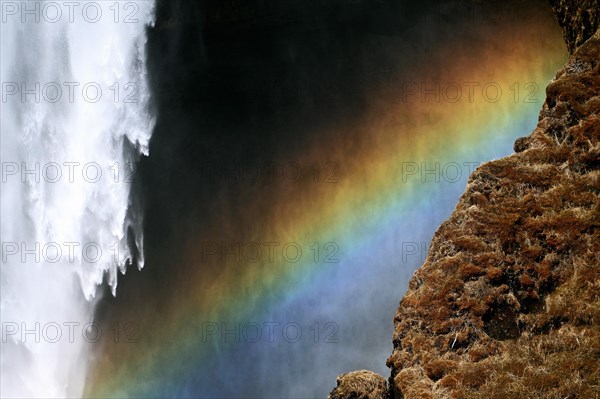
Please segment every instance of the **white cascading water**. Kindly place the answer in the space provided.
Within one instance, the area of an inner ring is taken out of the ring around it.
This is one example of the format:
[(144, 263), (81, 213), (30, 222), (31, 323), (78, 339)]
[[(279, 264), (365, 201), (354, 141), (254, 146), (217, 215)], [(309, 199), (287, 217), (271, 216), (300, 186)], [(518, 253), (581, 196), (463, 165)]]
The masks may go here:
[(136, 257), (139, 267), (143, 266), (141, 211), (130, 207), (132, 165), (146, 152), (154, 121), (148, 109), (149, 94), (145, 63), (146, 26), (153, 23), (153, 1), (119, 2), (47, 2), (41, 1), (13, 2), (2, 0), (0, 59), (2, 90), (1, 117), (1, 152), (2, 164), (1, 221), (2, 261), (0, 272), (0, 318), (2, 323), (0, 397), (77, 397), (83, 394), (90, 344), (108, 338), (109, 331), (100, 331), (92, 321), (97, 287), (106, 276), (115, 294), (118, 271), (124, 272), (133, 250), (127, 243), (127, 230), (133, 230), (140, 255)]

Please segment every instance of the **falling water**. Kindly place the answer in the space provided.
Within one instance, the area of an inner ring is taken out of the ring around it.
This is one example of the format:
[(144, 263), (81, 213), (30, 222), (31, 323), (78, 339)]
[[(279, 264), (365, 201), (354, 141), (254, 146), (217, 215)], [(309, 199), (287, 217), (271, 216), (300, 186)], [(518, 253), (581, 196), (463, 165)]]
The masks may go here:
[(130, 205), (131, 182), (135, 175), (135, 164), (141, 154), (146, 154), (154, 120), (149, 113), (145, 58), (145, 27), (152, 23), (153, 1), (123, 2), (2, 2), (0, 74), (2, 84), (1, 129), (2, 184), (1, 205), (2, 262), (0, 272), (0, 314), (2, 325), (0, 397), (74, 397), (82, 395), (90, 345), (108, 337), (109, 331), (102, 331), (92, 322), (96, 288), (106, 278), (115, 294), (118, 273), (131, 263), (143, 266), (140, 210)]

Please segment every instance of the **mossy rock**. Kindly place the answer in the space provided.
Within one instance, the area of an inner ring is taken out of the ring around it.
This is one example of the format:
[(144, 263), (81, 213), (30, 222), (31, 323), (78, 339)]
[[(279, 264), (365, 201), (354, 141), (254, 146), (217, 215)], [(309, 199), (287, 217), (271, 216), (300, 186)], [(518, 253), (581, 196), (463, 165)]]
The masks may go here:
[(385, 379), (380, 375), (367, 370), (359, 370), (337, 376), (337, 387), (333, 389), (329, 395), (328, 399), (387, 399), (387, 384)]

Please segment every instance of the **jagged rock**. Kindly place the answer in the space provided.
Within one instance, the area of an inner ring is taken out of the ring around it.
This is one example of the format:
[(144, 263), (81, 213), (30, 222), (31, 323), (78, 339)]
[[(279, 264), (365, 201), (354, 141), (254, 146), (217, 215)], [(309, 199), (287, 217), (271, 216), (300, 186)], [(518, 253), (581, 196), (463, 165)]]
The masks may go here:
[(563, 34), (570, 54), (578, 47), (594, 34), (600, 27), (600, 0), (550, 0), (560, 26), (563, 30)]
[[(395, 316), (394, 349), (387, 362), (392, 371), (390, 393), (395, 399), (452, 398), (600, 398), (600, 190), (600, 30), (575, 50), (565, 66), (550, 84), (537, 127), (529, 137), (517, 140), (514, 155), (481, 165), (470, 177), (466, 190), (452, 215), (435, 233), (426, 262), (415, 274)], [(587, 34), (587, 24), (578, 32), (570, 25), (578, 23), (583, 10), (569, 23), (562, 22), (570, 45), (576, 46)]]
[[(515, 141), (515, 155), (481, 165), (470, 177), (466, 190), (453, 213), (434, 235), (426, 262), (414, 275), (394, 319), (393, 351), (387, 362), (391, 372), (388, 396), (392, 399), (414, 399), (599, 398), (600, 394), (600, 32), (600, 7), (597, 0), (551, 0), (571, 55), (567, 63), (546, 88), (547, 97), (540, 114), (538, 125), (531, 135)], [(342, 396), (354, 380), (350, 373), (338, 378), (338, 387), (330, 395), (331, 399), (364, 396)]]
[(337, 381), (337, 387), (332, 390), (327, 399), (387, 399), (387, 384), (385, 379), (380, 375), (367, 370), (359, 370), (338, 376)]

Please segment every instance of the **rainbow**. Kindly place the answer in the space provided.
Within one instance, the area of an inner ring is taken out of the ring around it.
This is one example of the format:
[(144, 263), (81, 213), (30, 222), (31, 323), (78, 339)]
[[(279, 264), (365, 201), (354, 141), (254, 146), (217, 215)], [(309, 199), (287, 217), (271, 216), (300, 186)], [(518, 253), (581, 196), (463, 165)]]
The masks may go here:
[[(259, 353), (287, 342), (266, 342), (264, 322), (298, 323), (307, 337), (323, 342), (325, 335), (338, 345), (303, 346), (304, 350), (323, 355), (321, 367), (352, 345), (370, 345), (380, 338), (386, 345), (374, 348), (373, 359), (348, 358), (349, 367), (381, 368), (391, 350), (392, 314), (411, 274), (422, 262), (421, 250), (438, 224), (447, 218), (464, 188), (469, 172), (479, 163), (510, 154), (514, 140), (531, 132), (544, 99), (544, 88), (567, 57), (557, 28), (541, 22), (510, 29), (501, 38), (491, 28), (478, 46), (465, 50), (464, 42), (447, 40), (432, 54), (417, 60), (412, 69), (370, 91), (370, 104), (358, 124), (325, 128), (311, 147), (282, 158), (281, 165), (292, 165), (293, 176), (258, 188), (246, 188), (244, 195), (253, 200), (233, 218), (227, 204), (222, 204), (221, 217), (196, 237), (190, 237), (183, 259), (186, 271), (174, 284), (173, 296), (166, 299), (159, 323), (154, 309), (132, 309), (131, 318), (147, 321), (139, 345), (104, 345), (88, 379), (86, 397), (134, 397), (197, 396), (194, 389), (203, 384), (201, 375), (208, 370), (244, 374), (248, 364), (261, 361)], [(335, 318), (344, 311), (357, 313), (366, 326), (383, 323), (373, 331), (355, 335), (357, 342), (343, 342), (344, 331), (354, 327)], [(235, 329), (235, 322), (245, 323), (246, 341), (260, 341), (243, 347), (222, 339), (222, 322)], [(271, 354), (266, 357), (291, 374), (299, 366)], [(225, 361), (233, 354), (247, 363), (226, 366)], [(373, 312), (374, 304), (387, 303), (386, 316)], [(207, 389), (202, 397), (218, 396), (217, 388)], [(295, 331), (287, 331), (287, 340), (296, 340)], [(289, 386), (281, 392), (293, 396), (294, 388)], [(258, 340), (256, 325), (262, 326), (262, 337)], [(348, 370), (330, 370), (333, 376)]]

